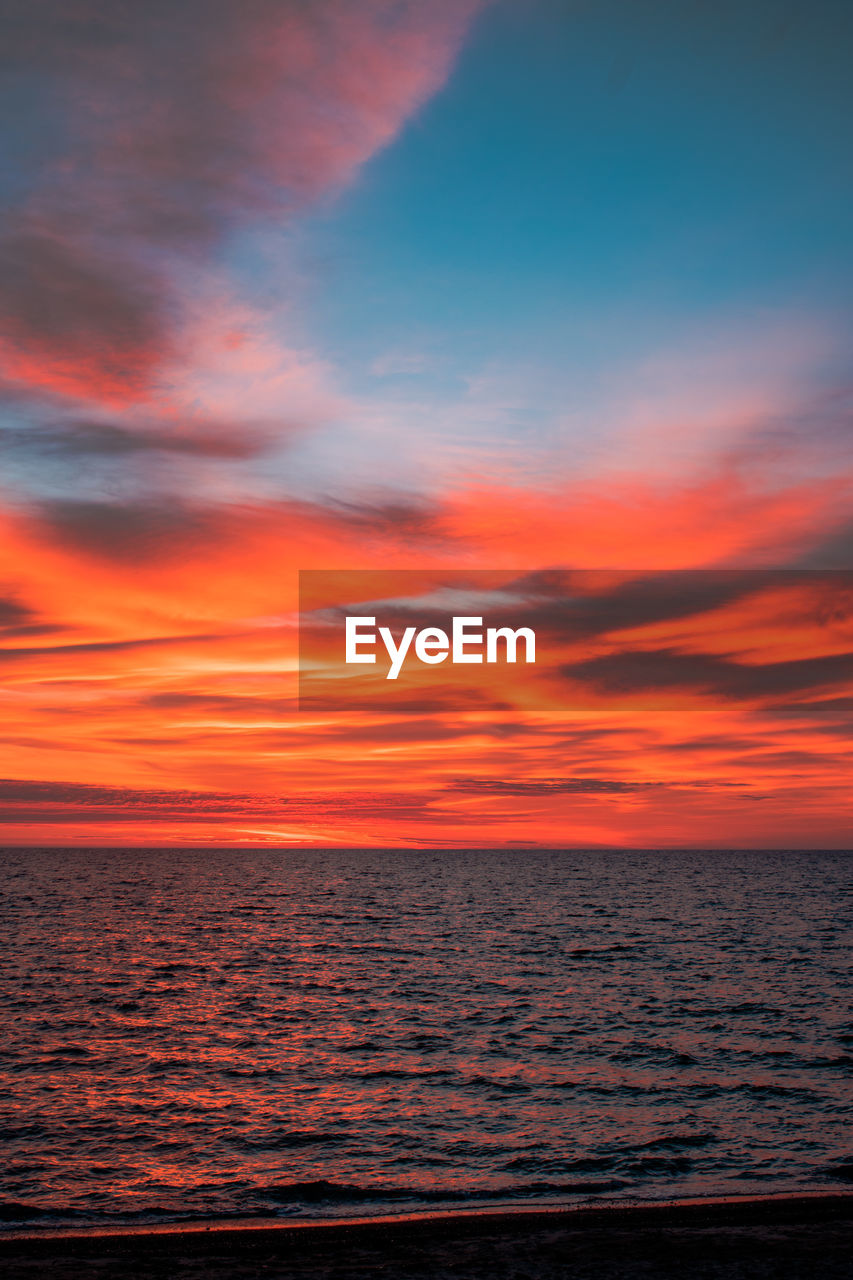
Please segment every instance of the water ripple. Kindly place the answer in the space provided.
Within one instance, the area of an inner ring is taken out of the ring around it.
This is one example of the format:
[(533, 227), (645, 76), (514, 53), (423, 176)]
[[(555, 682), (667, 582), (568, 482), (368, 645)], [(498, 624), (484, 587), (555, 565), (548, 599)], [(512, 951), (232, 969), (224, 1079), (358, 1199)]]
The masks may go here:
[(7, 1028), (0, 1065), (0, 1136), (7, 1170), (0, 1215), (5, 1227), (32, 1222), (107, 1222), (260, 1213), (340, 1213), (354, 1205), (461, 1203), (525, 1198), (704, 1194), (849, 1185), (852, 1027), (849, 1020), (850, 854), (658, 853), (125, 850), (9, 850), (0, 882), (0, 969)]

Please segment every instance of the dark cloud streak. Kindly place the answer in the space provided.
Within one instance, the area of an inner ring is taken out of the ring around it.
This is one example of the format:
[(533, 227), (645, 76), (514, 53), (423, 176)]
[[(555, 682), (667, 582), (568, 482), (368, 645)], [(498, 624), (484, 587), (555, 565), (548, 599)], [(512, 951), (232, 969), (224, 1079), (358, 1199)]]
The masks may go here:
[(853, 654), (830, 655), (806, 659), (748, 664), (728, 660), (710, 654), (683, 654), (674, 649), (663, 648), (653, 651), (625, 652), (561, 666), (561, 672), (565, 678), (587, 684), (607, 694), (623, 696), (638, 693), (683, 691), (687, 693), (708, 692), (719, 698), (740, 702), (843, 685), (853, 679)]

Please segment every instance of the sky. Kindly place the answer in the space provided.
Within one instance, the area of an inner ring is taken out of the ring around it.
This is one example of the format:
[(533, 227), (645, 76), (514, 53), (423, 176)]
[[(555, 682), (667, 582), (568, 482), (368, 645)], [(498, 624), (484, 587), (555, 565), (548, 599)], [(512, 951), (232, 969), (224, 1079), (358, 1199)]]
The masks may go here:
[[(8, 844), (845, 847), (849, 844), (853, 534), (851, 152), (853, 10), (836, 0), (153, 0), (1, 0), (0, 100), (7, 119), (0, 146), (0, 697), (4, 720), (0, 815)], [(499, 573), (553, 626), (566, 616), (561, 595), (542, 597), (543, 572), (606, 571), (576, 590), (598, 610), (566, 658), (590, 697), (544, 701), (498, 689), (473, 705), (437, 693), (431, 705), (300, 708), (297, 697), (298, 573), (304, 569)], [(694, 588), (711, 571), (762, 571), (725, 591)], [(619, 698), (621, 673), (641, 660), (648, 699)], [(682, 587), (660, 595), (657, 573), (674, 570)]]

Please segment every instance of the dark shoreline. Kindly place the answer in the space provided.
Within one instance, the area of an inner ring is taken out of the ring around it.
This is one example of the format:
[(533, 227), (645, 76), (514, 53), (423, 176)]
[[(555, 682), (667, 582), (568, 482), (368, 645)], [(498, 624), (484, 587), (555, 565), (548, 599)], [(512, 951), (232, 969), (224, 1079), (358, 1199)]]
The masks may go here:
[(606, 1205), (402, 1214), (371, 1218), (292, 1221), (193, 1222), (143, 1227), (16, 1232), (0, 1235), (0, 1265), (10, 1280), (49, 1275), (55, 1280), (92, 1276), (105, 1280), (120, 1277), (182, 1277), (186, 1280), (254, 1280), (263, 1276), (365, 1280), (372, 1275), (397, 1280), (442, 1280), (446, 1277), (510, 1277), (551, 1280), (561, 1277), (705, 1276), (710, 1277), (800, 1277), (811, 1280), (818, 1270), (822, 1280), (849, 1277), (853, 1248), (853, 1191), (780, 1196), (709, 1199), (660, 1203), (612, 1202)]

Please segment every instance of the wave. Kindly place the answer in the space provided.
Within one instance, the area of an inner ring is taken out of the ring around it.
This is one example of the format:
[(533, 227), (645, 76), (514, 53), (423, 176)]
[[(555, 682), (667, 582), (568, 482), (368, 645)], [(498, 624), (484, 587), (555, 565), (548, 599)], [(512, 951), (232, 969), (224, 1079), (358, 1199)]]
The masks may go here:
[(239, 1142), (240, 1147), (251, 1150), (292, 1149), (314, 1146), (338, 1144), (346, 1140), (347, 1135), (342, 1133), (306, 1130), (297, 1130), (261, 1136), (254, 1140), (244, 1139)]
[(24, 1202), (10, 1201), (0, 1201), (0, 1220), (11, 1223), (29, 1221), (51, 1216), (72, 1217), (79, 1217), (78, 1211), (67, 1209), (48, 1209)]
[(472, 1192), (462, 1190), (395, 1186), (378, 1187), (351, 1183), (339, 1183), (323, 1179), (271, 1184), (263, 1188), (257, 1188), (257, 1193), (281, 1204), (346, 1204), (394, 1202), (429, 1203), (472, 1203), (502, 1201), (558, 1195), (603, 1193), (623, 1189), (630, 1184), (621, 1179), (610, 1178), (598, 1180), (552, 1181), (542, 1180), (520, 1185), (514, 1183)]

